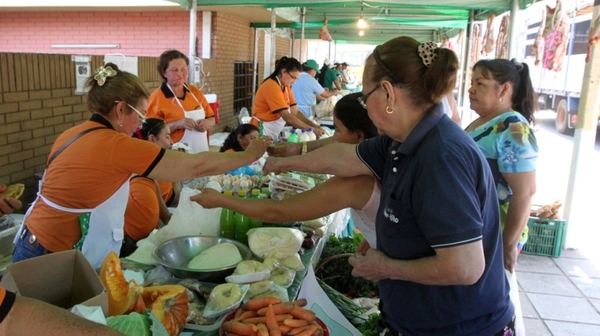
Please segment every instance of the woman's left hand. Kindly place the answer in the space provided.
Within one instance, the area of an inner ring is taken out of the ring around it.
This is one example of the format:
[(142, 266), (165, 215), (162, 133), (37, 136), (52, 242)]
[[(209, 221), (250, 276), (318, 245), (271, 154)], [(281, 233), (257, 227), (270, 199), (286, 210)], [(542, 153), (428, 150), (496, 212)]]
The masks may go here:
[(315, 134), (317, 138), (320, 138), (324, 133), (325, 135), (325, 131), (322, 127), (318, 127), (313, 129), (313, 133)]
[(353, 268), (352, 272), (352, 276), (365, 278), (365, 279), (376, 282), (389, 278), (389, 277), (382, 273), (382, 266), (388, 258), (384, 253), (379, 250), (370, 247), (364, 255), (358, 254), (349, 258), (348, 261)]
[(513, 273), (516, 268), (518, 255), (516, 246), (511, 246), (513, 247), (504, 247), (503, 254), (504, 252), (504, 265), (505, 269), (512, 273)]
[(209, 130), (210, 128), (206, 120), (205, 119), (201, 119), (196, 122), (195, 130), (199, 132), (204, 132)]
[(211, 188), (204, 188), (200, 189), (200, 193), (190, 197), (190, 200), (196, 202), (204, 208), (209, 209), (220, 207), (222, 207), (222, 202), (224, 195), (217, 191)]

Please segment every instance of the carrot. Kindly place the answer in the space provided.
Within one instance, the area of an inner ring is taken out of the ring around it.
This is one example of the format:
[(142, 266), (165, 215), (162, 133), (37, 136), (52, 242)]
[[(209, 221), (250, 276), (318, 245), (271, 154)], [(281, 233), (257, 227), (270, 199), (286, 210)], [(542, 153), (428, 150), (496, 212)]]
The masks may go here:
[(315, 331), (319, 329), (320, 326), (315, 324), (310, 324), (307, 329), (304, 330), (299, 333), (295, 334), (295, 336), (312, 336)]
[[(273, 305), (272, 307), (275, 315), (283, 314), (287, 314), (288, 313), (294, 308), (294, 304), (290, 302), (281, 302), (281, 303)], [(267, 311), (268, 307), (264, 307), (257, 311), (257, 315), (260, 316), (265, 316)]]
[(245, 324), (240, 322), (234, 321), (228, 321), (224, 323), (223, 324), (223, 329), (224, 331), (234, 333), (240, 335), (253, 335), (257, 332), (257, 328), (256, 325), (250, 324)]
[(280, 323), (279, 327), (282, 335), (287, 335), (287, 334), (292, 328), (288, 326), (281, 324)]
[(315, 316), (314, 312), (311, 311), (297, 306), (295, 306), (289, 313), (293, 316), (298, 319), (307, 320), (305, 321), (311, 322), (315, 321), (316, 316)]
[(322, 328), (317, 324), (315, 323), (304, 326), (295, 328), (293, 328), (286, 334), (292, 336), (297, 335), (307, 330), (322, 330)]
[(321, 329), (322, 330), (318, 329), (314, 331), (312, 335), (313, 336), (324, 336), (324, 331)]
[(305, 298), (301, 298), (303, 299), (300, 299), (293, 301), (294, 304), (300, 307), (303, 307), (307, 305), (307, 299)]
[(273, 297), (260, 297), (262, 298), (257, 298), (249, 300), (243, 307), (246, 310), (250, 310), (257, 311), (262, 308), (267, 307), (271, 304), (278, 304), (282, 302), (277, 298)]
[(269, 332), (268, 329), (265, 324), (261, 323), (256, 325), (258, 330), (257, 335), (260, 336), (269, 336)]
[(309, 324), (309, 322), (305, 320), (295, 319), (287, 319), (283, 321), (284, 326), (285, 325), (294, 328), (305, 326)]
[(248, 318), (252, 318), (257, 316), (257, 313), (254, 311), (244, 311), (238, 318), (234, 318), (234, 320), (240, 320), (240, 321)]
[(272, 336), (281, 336), (281, 332), (277, 321), (275, 317), (274, 311), (272, 305), (269, 305), (268, 308), (266, 315), (265, 314), (266, 323), (265, 323), (269, 331), (269, 335)]
[[(240, 321), (243, 323), (248, 324), (252, 324), (265, 323), (266, 325), (266, 317), (264, 316), (262, 317), (258, 317), (248, 318)], [(289, 314), (282, 314), (280, 315), (275, 315), (275, 319), (278, 323), (282, 322), (286, 319), (290, 319), (294, 317), (293, 316)]]
[(240, 317), (244, 311), (242, 308), (238, 308), (235, 313), (234, 316), (233, 320), (239, 320), (240, 318)]

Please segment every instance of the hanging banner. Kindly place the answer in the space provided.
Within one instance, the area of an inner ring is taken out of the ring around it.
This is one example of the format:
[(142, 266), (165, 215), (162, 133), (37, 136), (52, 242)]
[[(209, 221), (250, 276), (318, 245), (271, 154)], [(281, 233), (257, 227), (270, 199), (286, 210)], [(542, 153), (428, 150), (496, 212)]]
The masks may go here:
[(91, 72), (90, 67), (90, 62), (91, 58), (90, 56), (72, 55), (71, 59), (75, 64), (76, 85), (75, 94), (85, 94), (86, 92), (85, 87), (85, 83)]

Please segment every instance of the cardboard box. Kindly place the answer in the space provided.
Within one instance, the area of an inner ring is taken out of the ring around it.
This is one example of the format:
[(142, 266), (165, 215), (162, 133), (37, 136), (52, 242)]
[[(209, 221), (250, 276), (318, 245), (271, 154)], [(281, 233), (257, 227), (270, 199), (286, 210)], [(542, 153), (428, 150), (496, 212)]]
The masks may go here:
[(108, 315), (108, 297), (103, 285), (97, 273), (81, 252), (76, 250), (71, 250), (46, 255), (19, 262), (8, 266), (0, 282), (0, 286), (23, 296), (33, 298), (67, 309), (77, 304), (82, 304), (88, 306), (100, 306), (107, 317)]

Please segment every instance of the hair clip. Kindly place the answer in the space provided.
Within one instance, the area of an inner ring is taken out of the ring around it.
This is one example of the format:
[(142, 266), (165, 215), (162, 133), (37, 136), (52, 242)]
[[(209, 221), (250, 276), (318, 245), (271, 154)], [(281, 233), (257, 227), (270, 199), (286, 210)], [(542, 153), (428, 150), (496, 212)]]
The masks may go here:
[(95, 73), (94, 78), (97, 82), (99, 86), (103, 86), (105, 83), (107, 78), (109, 77), (113, 77), (117, 75), (117, 71), (111, 68), (113, 67), (110, 66), (101, 66), (95, 70)]
[(424, 65), (428, 67), (434, 62), (437, 56), (436, 52), (435, 54), (435, 49), (438, 49), (437, 45), (433, 42), (422, 42), (418, 47), (418, 53), (422, 60)]

